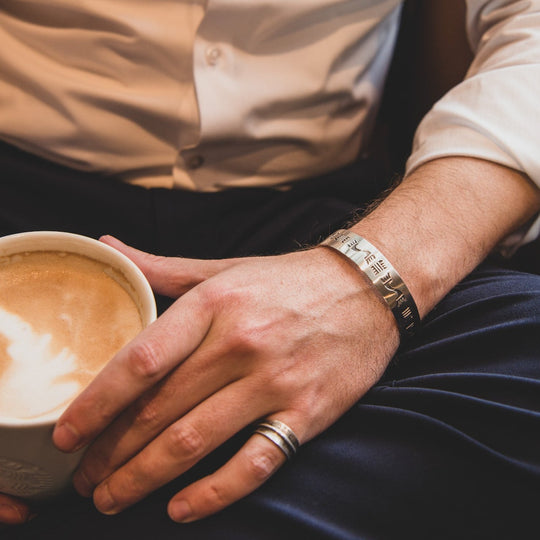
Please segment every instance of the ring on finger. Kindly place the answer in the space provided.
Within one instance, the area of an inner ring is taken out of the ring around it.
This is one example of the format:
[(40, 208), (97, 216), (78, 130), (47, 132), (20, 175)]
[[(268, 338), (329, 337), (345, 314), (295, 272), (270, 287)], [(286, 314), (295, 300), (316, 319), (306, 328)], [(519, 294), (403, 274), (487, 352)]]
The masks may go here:
[(283, 422), (276, 420), (265, 419), (259, 423), (253, 433), (258, 433), (273, 442), (284, 453), (288, 460), (292, 459), (299, 447), (299, 443), (298, 439), (291, 428)]

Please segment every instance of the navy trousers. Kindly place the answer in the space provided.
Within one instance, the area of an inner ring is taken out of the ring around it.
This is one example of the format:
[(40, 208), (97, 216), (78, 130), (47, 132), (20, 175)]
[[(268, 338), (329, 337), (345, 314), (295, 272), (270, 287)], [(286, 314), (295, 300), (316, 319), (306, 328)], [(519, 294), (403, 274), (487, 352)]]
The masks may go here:
[[(138, 538), (175, 539), (276, 539), (297, 537), (304, 539), (515, 539), (540, 538), (540, 276), (483, 264), (457, 286), (425, 320), (420, 334), (403, 344), (380, 382), (330, 429), (301, 447), (296, 457), (255, 493), (213, 517), (187, 525), (174, 524), (166, 515), (166, 503), (181, 487), (220, 466), (250, 435), (247, 429), (200, 463), (195, 468), (118, 516), (101, 516), (88, 500), (72, 493), (38, 510), (38, 516), (26, 525), (0, 531), (2, 539), (110, 540)], [(384, 187), (385, 173), (368, 161), (300, 184), (291, 190), (243, 189), (207, 194), (126, 186), (107, 177), (71, 171), (5, 146), (0, 147), (0, 234), (39, 229), (67, 230), (95, 237), (107, 233), (144, 250), (167, 255), (210, 258), (286, 252), (316, 242), (343, 225)], [(168, 300), (159, 298), (161, 309), (167, 308)]]

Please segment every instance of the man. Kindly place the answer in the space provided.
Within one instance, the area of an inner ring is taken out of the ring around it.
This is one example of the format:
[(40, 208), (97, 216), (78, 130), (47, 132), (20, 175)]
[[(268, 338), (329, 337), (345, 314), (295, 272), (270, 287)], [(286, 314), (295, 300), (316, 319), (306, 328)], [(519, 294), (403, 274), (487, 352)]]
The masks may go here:
[[(60, 419), (53, 438), (64, 452), (90, 445), (73, 482), (80, 495), (91, 496), (100, 515), (75, 495), (41, 510), (32, 522), (7, 531), (19, 538), (156, 534), (161, 538), (273, 538), (293, 532), (307, 538), (481, 537), (523, 537), (534, 522), (534, 495), (540, 491), (538, 380), (539, 277), (479, 265), (497, 246), (512, 251), (535, 236), (540, 205), (536, 91), (540, 66), (539, 1), (468, 0), (467, 26), (475, 57), (465, 81), (440, 100), (419, 126), (404, 181), (362, 219), (352, 218), (382, 187), (369, 160), (347, 166), (366, 146), (396, 34), (401, 2), (397, 0), (241, 3), (237, 2), (155, 2), (143, 6), (127, 0), (83, 5), (61, 1), (39, 5), (17, 2), (2, 7), (3, 71), (1, 129), (6, 167), (1, 204), (4, 233), (31, 228), (63, 228), (95, 236), (108, 232), (141, 249), (175, 258), (150, 256), (109, 236), (102, 239), (131, 257), (148, 276), (157, 294), (176, 299), (157, 321), (117, 355)], [(26, 521), (30, 511), (23, 502), (4, 496), (0, 517), (5, 523)], [(346, 228), (322, 246), (315, 245), (331, 233)], [(14, 147), (46, 159), (32, 158)]]

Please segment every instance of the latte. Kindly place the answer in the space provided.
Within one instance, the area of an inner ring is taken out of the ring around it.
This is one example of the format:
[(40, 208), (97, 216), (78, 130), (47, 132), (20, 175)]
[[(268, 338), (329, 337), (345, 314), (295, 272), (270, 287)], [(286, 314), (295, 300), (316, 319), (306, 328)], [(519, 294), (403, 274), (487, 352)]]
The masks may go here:
[(0, 258), (0, 417), (35, 419), (63, 409), (90, 381), (115, 353), (136, 335), (143, 327), (140, 311), (131, 294), (129, 285), (120, 273), (111, 267), (82, 255), (57, 251), (36, 251)]

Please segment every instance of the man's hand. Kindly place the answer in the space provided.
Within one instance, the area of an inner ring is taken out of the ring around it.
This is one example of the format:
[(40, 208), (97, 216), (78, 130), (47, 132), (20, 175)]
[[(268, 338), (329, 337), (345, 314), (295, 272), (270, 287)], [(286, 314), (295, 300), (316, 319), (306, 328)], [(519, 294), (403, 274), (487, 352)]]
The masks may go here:
[[(80, 494), (93, 497), (97, 508), (104, 513), (118, 513), (184, 472), (247, 425), (263, 418), (279, 419), (290, 426), (303, 444), (332, 424), (379, 379), (395, 351), (399, 340), (395, 321), (370, 284), (347, 260), (326, 247), (281, 256), (208, 262), (161, 258), (141, 253), (110, 238), (103, 239), (129, 256), (140, 266), (157, 292), (179, 298), (166, 312), (113, 359), (59, 420), (54, 435), (55, 444), (66, 452), (91, 444), (73, 480)], [(286, 458), (277, 446), (259, 434), (253, 435), (231, 460), (216, 472), (183, 489), (169, 503), (169, 514), (176, 521), (190, 521), (212, 514), (255, 490), (281, 466)]]

